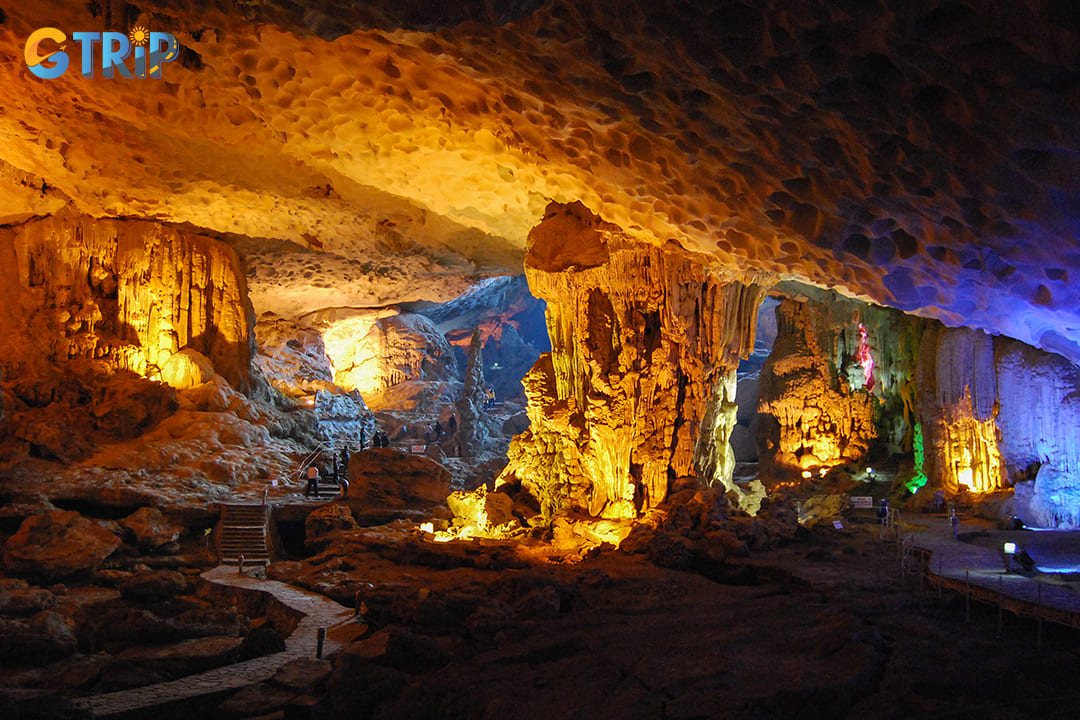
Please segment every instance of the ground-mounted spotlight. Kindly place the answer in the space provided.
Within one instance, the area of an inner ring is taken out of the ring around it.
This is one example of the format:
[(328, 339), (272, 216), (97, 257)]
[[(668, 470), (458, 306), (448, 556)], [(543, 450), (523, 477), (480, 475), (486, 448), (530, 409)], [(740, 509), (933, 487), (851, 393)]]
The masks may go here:
[(1006, 573), (1012, 573), (1012, 568), (1013, 557), (1016, 553), (1017, 549), (1015, 543), (1011, 542), (1005, 542), (1003, 546), (1003, 551), (1005, 558)]

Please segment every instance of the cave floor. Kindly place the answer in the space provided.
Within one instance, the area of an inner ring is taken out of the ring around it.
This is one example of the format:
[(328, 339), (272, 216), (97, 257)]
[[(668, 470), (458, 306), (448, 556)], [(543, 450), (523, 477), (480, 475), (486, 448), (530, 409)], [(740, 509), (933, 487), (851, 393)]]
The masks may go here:
[[(575, 565), (507, 565), (503, 556), (475, 551), (466, 567), (444, 558), (356, 552), (324, 553), (304, 566), (298, 581), (344, 600), (362, 583), (370, 585), (372, 635), (342, 653), (330, 696), (339, 714), (389, 718), (768, 718), (1055, 717), (1070, 714), (1080, 699), (1070, 680), (1080, 668), (1080, 633), (1047, 622), (1038, 649), (1035, 621), (1006, 613), (999, 636), (996, 607), (975, 602), (967, 623), (963, 594), (933, 589), (902, 569), (896, 543), (881, 543), (877, 523), (867, 517), (840, 530), (815, 528), (797, 542), (733, 561), (724, 583), (694, 573), (657, 567), (640, 557), (609, 551)], [(914, 521), (973, 554), (1000, 563), (988, 548), (952, 540), (951, 530), (928, 517)]]

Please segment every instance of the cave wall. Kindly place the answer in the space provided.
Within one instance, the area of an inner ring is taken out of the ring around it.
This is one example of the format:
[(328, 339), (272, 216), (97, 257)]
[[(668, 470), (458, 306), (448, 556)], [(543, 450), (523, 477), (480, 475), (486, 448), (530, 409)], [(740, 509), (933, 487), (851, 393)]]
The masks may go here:
[[(1012, 339), (965, 328), (949, 328), (936, 321), (923, 319), (811, 289), (787, 290), (794, 296), (784, 298), (776, 310), (779, 334), (761, 373), (761, 434), (758, 438), (762, 473), (772, 474), (866, 463), (868, 451), (912, 453), (916, 427), (921, 435), (925, 461), (912, 472), (925, 474), (932, 489), (944, 489), (949, 496), (1015, 489), (1014, 510), (1032, 524), (1051, 527), (1080, 527), (1080, 369), (1066, 359)], [(864, 345), (872, 360), (873, 383), (866, 383), (856, 358)]]
[(852, 384), (849, 374), (857, 377), (863, 368), (853, 361), (857, 346), (845, 347), (845, 340), (850, 340), (846, 328), (859, 323), (857, 316), (838, 317), (845, 306), (785, 299), (776, 308), (778, 333), (772, 351), (763, 366), (759, 378), (759, 455), (762, 474), (775, 475), (818, 471), (849, 462), (858, 462), (866, 455), (877, 435), (875, 415), (879, 401), (865, 388), (866, 382)]
[(31, 377), (76, 359), (94, 360), (113, 370), (127, 370), (152, 378), (182, 349), (194, 350), (210, 359), (214, 369), (242, 392), (255, 388), (251, 367), (254, 318), (239, 257), (225, 242), (148, 221), (101, 219), (65, 213), (0, 230), (0, 356), (8, 381)]
[(640, 242), (588, 212), (582, 205), (550, 205), (541, 224), (530, 234), (525, 270), (533, 294), (547, 302), (546, 318), (553, 351), (542, 355), (524, 381), (531, 427), (511, 444), (508, 466), (499, 482), (519, 481), (540, 501), (545, 514), (577, 508), (599, 517), (628, 518), (663, 501), (672, 479), (698, 475), (708, 482), (729, 483), (734, 461), (727, 441), (734, 421), (734, 375), (739, 356), (750, 353), (762, 287), (737, 282), (702, 255), (685, 251), (673, 242), (661, 247)]

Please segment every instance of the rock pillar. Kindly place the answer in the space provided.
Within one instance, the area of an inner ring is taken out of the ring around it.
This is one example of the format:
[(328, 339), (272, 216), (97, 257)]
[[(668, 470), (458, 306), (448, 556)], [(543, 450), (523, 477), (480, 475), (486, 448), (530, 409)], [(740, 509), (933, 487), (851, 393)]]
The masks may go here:
[(743, 284), (705, 256), (687, 251), (671, 241), (662, 247), (637, 241), (579, 205), (551, 205), (543, 222), (530, 235), (525, 271), (533, 294), (547, 301), (547, 324), (553, 350), (541, 356), (524, 381), (531, 427), (511, 443), (509, 464), (499, 482), (520, 481), (540, 502), (545, 515), (575, 508), (606, 518), (630, 518), (664, 500), (672, 479), (700, 475), (705, 481), (730, 484), (730, 430), (734, 390), (732, 378), (740, 356), (750, 353), (762, 287)]

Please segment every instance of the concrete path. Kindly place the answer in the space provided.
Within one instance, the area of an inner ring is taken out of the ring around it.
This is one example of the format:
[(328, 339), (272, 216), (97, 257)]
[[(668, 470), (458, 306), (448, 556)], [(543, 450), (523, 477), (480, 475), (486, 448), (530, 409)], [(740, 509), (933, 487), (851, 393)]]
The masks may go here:
[(1063, 557), (1069, 556), (1080, 533), (1059, 533), (1057, 538), (1026, 531), (1001, 531), (984, 526), (961, 523), (957, 540), (946, 517), (931, 515), (905, 516), (905, 522), (917, 527), (914, 534), (914, 547), (932, 552), (927, 570), (930, 575), (940, 577), (947, 586), (955, 590), (971, 587), (973, 596), (982, 601), (998, 604), (1017, 614), (1038, 615), (1050, 620), (1075, 627), (1080, 626), (1080, 595), (1074, 583), (1036, 574), (1031, 577), (1017, 573), (1007, 573), (1002, 548), (1006, 541), (1016, 542), (1018, 549), (1038, 545), (1038, 554), (1050, 558), (1057, 554)]
[(334, 638), (333, 629), (353, 623), (353, 612), (328, 598), (276, 581), (257, 579), (246, 574), (240, 575), (235, 567), (220, 566), (202, 574), (203, 579), (214, 583), (271, 593), (284, 604), (306, 615), (286, 641), (285, 651), (218, 668), (207, 672), (160, 684), (83, 698), (74, 701), (75, 707), (88, 711), (94, 717), (107, 717), (158, 706), (167, 703), (249, 686), (266, 680), (287, 663), (295, 659), (316, 657), (318, 627), (327, 628), (328, 635), (323, 648), (323, 657), (329, 656), (341, 648), (342, 643)]

